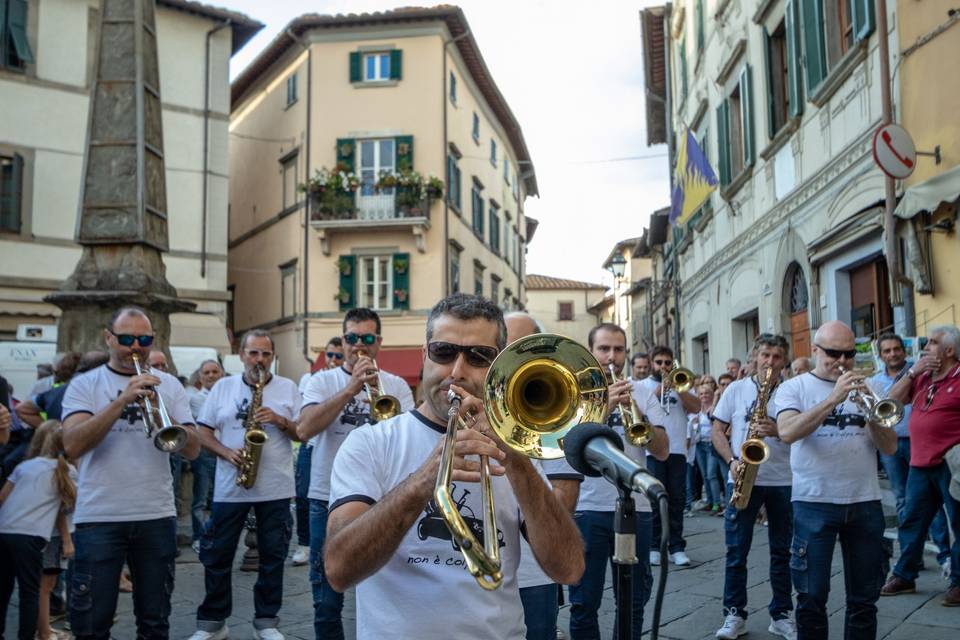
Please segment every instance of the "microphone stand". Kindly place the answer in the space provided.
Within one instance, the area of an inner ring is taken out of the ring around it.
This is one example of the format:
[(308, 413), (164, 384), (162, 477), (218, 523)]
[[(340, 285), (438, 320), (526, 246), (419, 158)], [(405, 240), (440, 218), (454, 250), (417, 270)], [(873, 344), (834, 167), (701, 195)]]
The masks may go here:
[(616, 569), (616, 601), (615, 605), (617, 625), (617, 639), (622, 640), (632, 639), (633, 583), (634, 567), (638, 562), (636, 551), (636, 517), (634, 500), (629, 489), (618, 486), (618, 497), (614, 517), (614, 551), (612, 559)]

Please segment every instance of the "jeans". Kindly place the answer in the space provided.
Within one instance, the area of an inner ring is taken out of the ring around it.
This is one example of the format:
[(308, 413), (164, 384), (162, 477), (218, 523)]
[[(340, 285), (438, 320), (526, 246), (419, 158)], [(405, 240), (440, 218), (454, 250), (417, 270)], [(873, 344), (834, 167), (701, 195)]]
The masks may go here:
[[(607, 563), (611, 564), (615, 596), (618, 566), (611, 561), (614, 548), (614, 511), (578, 511), (575, 515), (575, 520), (584, 543), (585, 553), (585, 571), (579, 582), (569, 587), (570, 603), (570, 633), (572, 640), (590, 639), (597, 640), (601, 637), (598, 621), (598, 611), (602, 601)], [(639, 561), (633, 568), (632, 634), (635, 640), (640, 640), (642, 632), (644, 607), (650, 596), (653, 579), (649, 563), (649, 554), (651, 514), (647, 512), (636, 512), (636, 553)], [(615, 620), (614, 629), (618, 626)]]
[(846, 602), (844, 638), (848, 640), (875, 640), (877, 633), (877, 602), (883, 580), (884, 553), (881, 542), (885, 524), (880, 501), (872, 501), (850, 504), (815, 503), (795, 501), (793, 505), (794, 519), (794, 533), (791, 551), (790, 567), (797, 598), (796, 620), (798, 629), (798, 640), (823, 640), (828, 638), (828, 621), (827, 604), (831, 574), (831, 562), (836, 542), (839, 537), (843, 559)]
[[(960, 505), (949, 493), (949, 486), (951, 479), (950, 471), (945, 461), (934, 467), (910, 467), (906, 488), (906, 505), (904, 518), (900, 526), (900, 536), (901, 554), (893, 573), (906, 580), (916, 580), (922, 561), (923, 548), (928, 529), (937, 514), (942, 513), (941, 506), (945, 507), (947, 515), (955, 534), (960, 534)], [(951, 549), (951, 567), (950, 582), (951, 586), (960, 586), (960, 535), (955, 535), (954, 543)]]
[(19, 604), (19, 615), (18, 640), (33, 640), (36, 634), (43, 549), (46, 543), (42, 537), (19, 534), (0, 534), (0, 638), (4, 638), (5, 624), (8, 605), (16, 582), (18, 586)]
[(559, 606), (558, 601), (558, 586), (555, 582), (531, 587), (520, 588), (519, 592), (524, 613), (524, 620), (526, 627), (526, 640), (555, 640)]
[(323, 562), (323, 550), (326, 534), (328, 511), (328, 504), (326, 500), (309, 499), (310, 509), (310, 578), (313, 596), (315, 636), (317, 640), (343, 640), (344, 636), (341, 614), (343, 606), (343, 595), (333, 590), (326, 579)]
[(205, 597), (197, 612), (197, 629), (213, 632), (219, 630), (232, 613), (232, 588), (231, 581), (234, 557), (249, 511), (254, 510), (257, 523), (257, 548), (259, 555), (258, 578), (254, 588), (254, 625), (257, 629), (274, 628), (278, 625), (278, 614), (282, 604), (284, 563), (291, 535), (291, 518), (288, 498), (262, 502), (244, 503), (214, 502), (211, 514), (201, 539), (199, 558), (205, 569)]
[[(685, 550), (686, 543), (682, 536), (683, 530), (683, 513), (685, 497), (686, 463), (686, 457), (681, 454), (670, 454), (666, 461), (660, 461), (652, 456), (647, 457), (650, 472), (663, 484), (668, 494), (669, 535), (668, 546), (669, 553), (675, 553)], [(650, 540), (650, 550), (658, 552), (661, 538), (661, 523), (658, 509), (654, 509), (652, 517), (652, 534)]]
[(191, 509), (192, 535), (193, 541), (199, 540), (203, 534), (204, 528), (204, 511), (207, 506), (208, 497), (215, 480), (215, 476), (217, 456), (202, 448), (197, 458), (190, 463), (193, 474), (193, 485)]
[(183, 459), (178, 453), (172, 453), (169, 457), (172, 479), (172, 484), (175, 508), (178, 514), (180, 513), (180, 505), (181, 491), (180, 491), (182, 475)]
[(698, 493), (703, 493), (698, 491), (701, 478), (694, 459), (694, 463), (688, 463), (686, 471), (686, 491), (685, 510), (691, 510), (693, 502), (697, 499)]
[[(910, 457), (910, 438), (898, 438), (897, 452), (889, 456), (880, 453), (880, 460), (887, 473), (896, 502), (896, 508), (900, 526), (905, 521), (906, 489)], [(943, 564), (950, 556), (949, 532), (947, 526), (947, 520), (943, 510), (939, 510), (929, 526), (929, 534), (938, 549), (937, 560), (939, 564)], [(906, 542), (902, 539), (902, 528), (898, 533), (901, 554)]]
[(712, 442), (697, 442), (696, 447), (696, 462), (704, 481), (707, 502), (711, 505), (719, 505), (722, 501), (721, 483), (726, 480), (722, 472), (718, 458), (714, 454)]
[(310, 531), (309, 520), (310, 508), (308, 496), (311, 474), (311, 466), (313, 447), (303, 443), (299, 448), (295, 469), (296, 491), (296, 529), (298, 545), (306, 547), (310, 545)]
[[(724, 513), (724, 526), (727, 549), (723, 601), (724, 615), (734, 614), (747, 619), (747, 562), (752, 543), (756, 519), (761, 506), (766, 506), (768, 518), (768, 538), (770, 550), (769, 574), (772, 592), (772, 597), (768, 607), (770, 617), (775, 620), (788, 617), (793, 608), (790, 568), (790, 549), (793, 527), (793, 517), (790, 486), (754, 486), (747, 507), (740, 511), (728, 504)], [(727, 495), (732, 495), (733, 483), (727, 483)]]
[(70, 589), (70, 616), (71, 628), (77, 640), (109, 640), (118, 598), (120, 576), (124, 561), (128, 564), (134, 589), (133, 598), (138, 640), (166, 640), (169, 636), (170, 599), (174, 583), (176, 518), (168, 517), (155, 520), (77, 524), (74, 539), (76, 549)]

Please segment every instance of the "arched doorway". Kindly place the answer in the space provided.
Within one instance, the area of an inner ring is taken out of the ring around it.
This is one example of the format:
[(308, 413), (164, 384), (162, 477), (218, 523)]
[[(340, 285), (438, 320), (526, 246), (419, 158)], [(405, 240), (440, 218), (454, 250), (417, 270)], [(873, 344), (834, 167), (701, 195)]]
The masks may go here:
[(802, 267), (797, 263), (793, 263), (787, 270), (785, 281), (785, 294), (784, 298), (790, 320), (790, 329), (791, 351), (792, 357), (807, 357), (811, 356), (809, 311), (809, 294), (806, 279)]

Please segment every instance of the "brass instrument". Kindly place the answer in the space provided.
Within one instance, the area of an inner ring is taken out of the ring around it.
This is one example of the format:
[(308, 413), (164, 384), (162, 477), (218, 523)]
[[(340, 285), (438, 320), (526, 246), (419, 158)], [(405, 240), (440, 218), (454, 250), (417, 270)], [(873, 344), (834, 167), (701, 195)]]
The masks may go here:
[(266, 369), (258, 363), (254, 370), (257, 380), (252, 395), (251, 401), (247, 408), (247, 414), (243, 424), (245, 430), (244, 441), (244, 447), (240, 453), (240, 462), (237, 473), (236, 484), (246, 489), (252, 488), (256, 482), (263, 448), (269, 437), (255, 417), (256, 412), (262, 407), (263, 390), (266, 382)]
[(660, 402), (664, 412), (669, 416), (670, 410), (668, 399), (670, 390), (676, 390), (679, 394), (688, 391), (693, 385), (695, 378), (694, 373), (689, 369), (680, 366), (678, 361), (674, 360), (670, 370), (666, 375), (661, 375), (662, 382)]
[[(625, 435), (634, 446), (642, 447), (649, 443), (653, 436), (653, 426), (639, 408), (631, 395), (629, 404), (620, 403), (619, 407), (621, 414)], [(611, 384), (619, 381), (613, 363), (608, 363), (611, 380)]]
[[(606, 408), (607, 388), (606, 379), (600, 365), (590, 352), (581, 345), (565, 337), (553, 334), (535, 334), (517, 340), (500, 353), (489, 368), (484, 384), (483, 408), (491, 427), (509, 447), (530, 457), (549, 459), (563, 457), (563, 436), (578, 423), (601, 421)], [(457, 429), (469, 427), (460, 413), (460, 398), (452, 391), (447, 395), (451, 403), (434, 498), (454, 541), (464, 556), (469, 571), (485, 591), (500, 587), (502, 578), (488, 457), (481, 457), (481, 491), (483, 506), (483, 545), (479, 542), (461, 515), (451, 493), (454, 450)]]
[[(904, 415), (904, 405), (899, 401), (892, 398), (880, 398), (876, 392), (867, 384), (865, 380), (861, 380), (850, 394), (850, 399), (857, 404), (865, 411), (867, 420), (882, 428), (892, 428), (902, 420)], [(841, 373), (848, 372), (844, 367), (839, 366)]]
[(768, 368), (759, 390), (754, 410), (750, 417), (747, 437), (741, 446), (740, 463), (733, 481), (733, 490), (729, 503), (738, 510), (744, 510), (749, 502), (759, 469), (759, 465), (763, 464), (769, 457), (770, 451), (769, 447), (758, 432), (758, 423), (767, 417), (767, 409), (773, 385), (772, 376), (773, 370)]
[[(373, 361), (376, 384), (372, 385), (368, 382), (364, 383), (370, 404), (371, 418), (374, 422), (379, 422), (396, 416), (401, 413), (401, 406), (399, 400), (395, 397), (383, 393), (383, 384), (378, 365)], [(358, 355), (370, 357), (366, 351), (362, 349), (358, 349)]]
[[(156, 407), (147, 395), (140, 398), (140, 402), (142, 406), (143, 420), (147, 437), (152, 438), (154, 446), (162, 452), (173, 453), (180, 451), (187, 444), (188, 434), (185, 428), (181, 425), (174, 423), (170, 417), (158, 388), (153, 388), (156, 399)], [(132, 359), (137, 375), (143, 375), (145, 370), (141, 367), (140, 356), (136, 353), (132, 353)], [(148, 365), (147, 372), (151, 370)]]

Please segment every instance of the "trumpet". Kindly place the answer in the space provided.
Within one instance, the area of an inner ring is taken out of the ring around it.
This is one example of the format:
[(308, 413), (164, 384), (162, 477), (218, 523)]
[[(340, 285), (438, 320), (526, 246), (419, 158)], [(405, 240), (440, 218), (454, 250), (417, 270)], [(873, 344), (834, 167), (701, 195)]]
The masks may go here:
[[(582, 422), (601, 421), (606, 408), (607, 392), (606, 378), (596, 358), (583, 346), (565, 337), (553, 334), (535, 334), (517, 340), (500, 353), (489, 368), (484, 384), (483, 410), (492, 428), (507, 446), (531, 458), (550, 459), (563, 457), (563, 438), (570, 429)], [(451, 391), (447, 394), (450, 401), (447, 427), (434, 494), (434, 500), (454, 541), (464, 556), (468, 570), (484, 590), (495, 590), (503, 582), (488, 458), (481, 456), (480, 465), (483, 512), (483, 540), (481, 545), (462, 516), (452, 496), (451, 482), (457, 429), (469, 427), (460, 412), (461, 398)]]
[[(186, 430), (183, 426), (174, 423), (171, 419), (159, 390), (155, 388), (156, 407), (146, 395), (141, 398), (141, 402), (146, 436), (153, 439), (153, 444), (158, 450), (168, 453), (175, 453), (184, 448), (187, 443), (188, 435)], [(143, 375), (144, 371), (141, 365), (139, 355), (133, 352), (132, 359), (137, 375)], [(147, 373), (151, 369), (147, 366)]]
[[(401, 411), (401, 406), (399, 400), (395, 397), (383, 393), (383, 384), (379, 368), (375, 360), (371, 359), (373, 362), (374, 370), (373, 374), (376, 378), (376, 384), (371, 386), (370, 382), (365, 382), (365, 387), (368, 397), (371, 409), (371, 417), (374, 422), (378, 422), (397, 416)], [(360, 349), (358, 351), (359, 356), (363, 356), (370, 357), (366, 350)]]
[[(850, 399), (864, 409), (867, 420), (882, 428), (892, 428), (902, 420), (904, 415), (904, 405), (899, 401), (892, 398), (881, 398), (862, 378), (850, 394)], [(838, 366), (840, 372), (845, 374), (848, 370), (842, 366)]]
[(689, 369), (680, 366), (678, 361), (674, 360), (668, 373), (662, 377), (660, 400), (661, 406), (666, 414), (670, 415), (670, 409), (668, 400), (669, 396), (669, 390), (675, 390), (679, 393), (687, 392), (692, 386), (695, 378), (694, 373)]
[[(625, 435), (634, 446), (642, 447), (649, 443), (653, 436), (653, 426), (646, 417), (639, 409), (632, 395), (628, 404), (621, 403), (619, 407), (621, 414)], [(611, 384), (619, 381), (612, 362), (607, 364), (610, 374)]]

